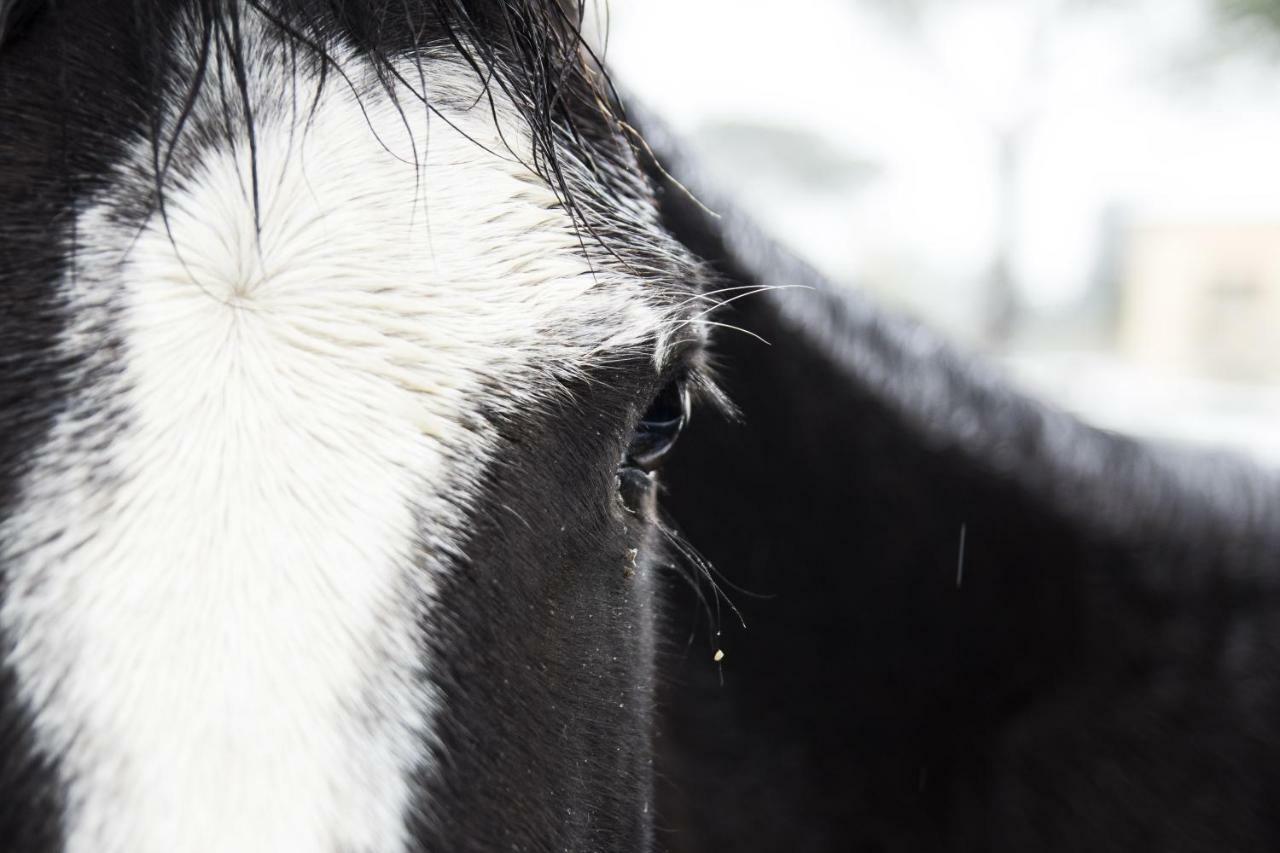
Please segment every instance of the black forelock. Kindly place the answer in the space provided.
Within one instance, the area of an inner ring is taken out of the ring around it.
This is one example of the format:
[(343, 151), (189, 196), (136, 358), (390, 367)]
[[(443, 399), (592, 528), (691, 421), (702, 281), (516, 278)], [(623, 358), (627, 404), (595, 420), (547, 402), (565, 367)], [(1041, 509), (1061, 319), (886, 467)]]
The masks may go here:
[[(135, 74), (130, 87), (147, 92), (143, 108), (155, 156), (156, 206), (163, 206), (164, 183), (172, 158), (189, 127), (193, 106), (215, 73), (225, 90), (215, 93), (225, 106), (232, 102), (239, 113), (226, 134), (247, 134), (251, 152), (255, 146), (253, 114), (246, 85), (254, 57), (244, 36), (250, 16), (266, 22), (283, 63), (313, 67), (322, 89), (329, 81), (356, 88), (335, 57), (353, 52), (367, 59), (383, 89), (402, 112), (414, 100), (439, 115), (423, 75), (405, 75), (403, 59), (421, 63), (445, 51), (463, 60), (476, 74), (492, 110), (496, 95), (511, 103), (528, 128), (533, 146), (529, 168), (547, 180), (577, 225), (599, 239), (600, 218), (586, 211), (597, 199), (583, 198), (589, 188), (602, 198), (648, 191), (636, 183), (626, 125), (608, 77), (581, 35), (582, 0), (179, 0), (94, 0), (92, 13), (115, 17), (113, 38), (127, 43), (112, 47), (132, 54)], [(74, 0), (0, 0), (0, 51), (16, 43), (46, 17), (55, 31), (67, 31), (66, 21), (87, 11)], [(88, 47), (83, 44), (61, 43), (57, 49), (73, 58)], [(596, 186), (589, 187), (571, 172), (585, 173)], [(509, 146), (506, 155), (524, 158)]]

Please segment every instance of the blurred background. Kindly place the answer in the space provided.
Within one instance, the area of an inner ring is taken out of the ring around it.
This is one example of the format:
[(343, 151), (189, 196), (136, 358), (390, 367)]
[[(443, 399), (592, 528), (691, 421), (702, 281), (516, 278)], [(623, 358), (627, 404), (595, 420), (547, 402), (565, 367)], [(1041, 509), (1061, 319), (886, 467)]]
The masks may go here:
[(1280, 460), (1280, 0), (607, 0), (589, 24), (618, 81), (666, 119), (727, 189), (772, 232), (839, 282), (862, 288), (1002, 361), (1019, 383), (1096, 423), (1133, 433), (1230, 446), (1277, 466)]

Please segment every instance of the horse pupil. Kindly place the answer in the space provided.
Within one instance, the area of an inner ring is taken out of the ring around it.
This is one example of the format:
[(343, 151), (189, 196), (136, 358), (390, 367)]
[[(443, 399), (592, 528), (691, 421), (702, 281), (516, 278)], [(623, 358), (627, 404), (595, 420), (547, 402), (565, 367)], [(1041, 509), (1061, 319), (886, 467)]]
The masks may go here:
[(668, 384), (659, 394), (638, 424), (626, 456), (626, 464), (648, 471), (655, 470), (672, 448), (688, 418), (689, 402), (686, 386), (684, 380), (677, 380)]

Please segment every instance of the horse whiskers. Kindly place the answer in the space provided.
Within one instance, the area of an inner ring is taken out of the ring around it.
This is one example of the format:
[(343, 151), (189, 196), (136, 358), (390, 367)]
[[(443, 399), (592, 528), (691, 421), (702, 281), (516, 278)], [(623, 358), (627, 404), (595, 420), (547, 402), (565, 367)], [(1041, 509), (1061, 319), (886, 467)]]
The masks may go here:
[[(720, 603), (724, 602), (744, 629), (747, 627), (742, 613), (716, 580), (716, 576), (720, 574), (705, 557), (704, 557), (671, 526), (661, 519), (656, 519), (655, 526), (681, 559), (672, 564), (695, 591), (706, 610), (713, 635), (718, 635), (722, 618)], [(712, 588), (715, 603), (714, 612), (701, 589), (703, 579)]]
[[(672, 305), (670, 310), (677, 311), (694, 302), (713, 302), (711, 306), (677, 322), (665, 331), (669, 334), (674, 334), (689, 324), (700, 321), (709, 314), (738, 300), (770, 291), (807, 287), (802, 285), (758, 286), (747, 286), (723, 288), (690, 296)], [(716, 300), (711, 297), (728, 293), (737, 294), (727, 299)]]
[[(702, 301), (711, 301), (714, 296), (727, 293), (740, 293), (744, 291), (759, 292), (776, 289), (780, 289), (784, 286), (745, 285), (741, 286), (728, 287), (700, 293), (693, 294), (673, 304), (672, 308), (679, 309), (693, 302)], [(716, 303), (716, 307), (727, 304), (729, 300)]]
[[(813, 286), (805, 285), (754, 285), (725, 288), (694, 295), (681, 302), (677, 307), (699, 300), (705, 301), (717, 294), (743, 291), (747, 291), (731, 298), (718, 301), (714, 306), (703, 313), (708, 313), (743, 298), (766, 292), (796, 289), (813, 290)], [(691, 319), (696, 319), (700, 314)]]
[(769, 341), (757, 334), (749, 330), (730, 324), (701, 319), (696, 321), (704, 325), (732, 330), (742, 333), (759, 341), (767, 346), (773, 346)]

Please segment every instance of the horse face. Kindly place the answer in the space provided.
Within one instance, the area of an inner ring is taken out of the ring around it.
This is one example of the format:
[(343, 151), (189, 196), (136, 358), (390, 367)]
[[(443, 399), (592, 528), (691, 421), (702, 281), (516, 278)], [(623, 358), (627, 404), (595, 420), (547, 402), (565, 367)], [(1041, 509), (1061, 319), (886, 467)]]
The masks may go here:
[(0, 262), (4, 380), (0, 547), (5, 579), (0, 624), (7, 646), (4, 694), (5, 847), (115, 851), (182, 850), (645, 849), (652, 819), (650, 749), (659, 542), (654, 472), (685, 416), (684, 382), (698, 371), (697, 268), (662, 231), (623, 124), (559, 6), (534, 2), (355, 9), (351, 3), (86, 3), (12, 6), (0, 64)]

